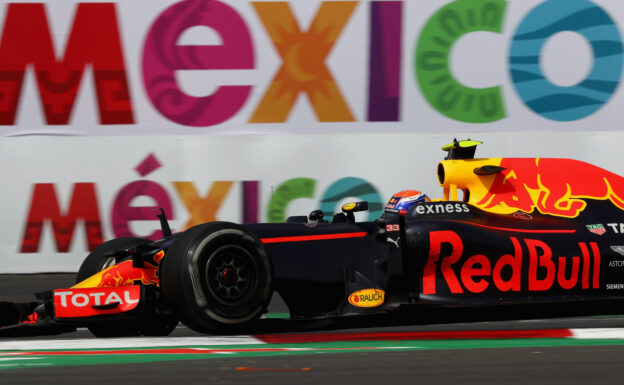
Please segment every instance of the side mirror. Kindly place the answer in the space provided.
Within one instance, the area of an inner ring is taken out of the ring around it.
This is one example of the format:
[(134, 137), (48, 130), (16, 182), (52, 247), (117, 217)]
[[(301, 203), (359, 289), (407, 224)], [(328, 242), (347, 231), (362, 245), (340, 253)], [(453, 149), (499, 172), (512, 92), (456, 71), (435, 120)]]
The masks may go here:
[(342, 210), (344, 213), (366, 211), (368, 210), (368, 202), (366, 201), (361, 201), (359, 202), (347, 203), (342, 206)]
[(342, 207), (342, 212), (346, 214), (348, 223), (355, 223), (355, 219), (354, 214), (355, 212), (368, 211), (368, 201), (361, 201), (359, 202), (355, 202), (344, 204)]
[(313, 210), (308, 216), (308, 223), (324, 223), (326, 222), (322, 219), (324, 218), (324, 214), (322, 210)]

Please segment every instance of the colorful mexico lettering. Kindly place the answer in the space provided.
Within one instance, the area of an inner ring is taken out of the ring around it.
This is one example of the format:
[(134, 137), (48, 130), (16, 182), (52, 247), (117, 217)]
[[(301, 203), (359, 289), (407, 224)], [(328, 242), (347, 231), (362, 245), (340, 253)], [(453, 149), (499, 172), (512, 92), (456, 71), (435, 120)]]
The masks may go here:
[[(369, 33), (366, 83), (365, 116), (359, 120), (397, 122), (401, 120), (402, 84), (403, 31), (405, 1), (321, 1), (306, 30), (295, 18), (290, 2), (257, 2), (251, 1), (251, 5), (282, 62), (247, 122), (252, 123), (286, 123), (298, 97), (305, 95), (319, 122), (353, 122), (358, 120), (338, 85), (327, 59), (360, 3), (367, 3)], [(100, 124), (135, 124), (135, 114), (127, 79), (128, 75), (115, 3), (77, 3), (70, 34), (63, 55), (56, 55), (63, 50), (53, 46), (44, 3), (7, 3), (0, 49), (0, 125), (14, 125), (26, 68), (33, 66), (46, 123), (50, 125), (69, 124), (85, 66), (92, 65)], [(623, 66), (621, 33), (606, 10), (590, 0), (545, 0), (525, 15), (515, 30), (507, 63), (513, 85), (523, 103), (538, 116), (557, 121), (574, 121), (590, 116), (607, 103), (619, 84)], [(171, 121), (185, 126), (204, 127), (226, 122), (239, 112), (248, 101), (253, 85), (220, 86), (212, 95), (198, 97), (186, 94), (174, 78), (177, 70), (254, 70), (258, 64), (249, 24), (233, 6), (218, 0), (183, 0), (164, 9), (148, 28), (142, 51), (142, 80), (148, 98), (161, 115)], [(504, 33), (508, 0), (458, 0), (448, 2), (430, 17), (417, 37), (413, 65), (418, 85), (428, 103), (440, 114), (457, 121), (487, 124), (507, 117), (501, 85), (487, 88), (470, 88), (460, 83), (451, 73), (449, 54), (459, 38), (473, 32)], [(594, 60), (590, 74), (578, 84), (568, 87), (557, 86), (547, 79), (540, 65), (541, 50), (548, 38), (562, 31), (571, 31), (581, 35), (591, 44)], [(180, 46), (176, 43), (184, 31), (199, 26), (213, 29), (223, 41), (220, 45)]]
[[(512, 40), (508, 63), (514, 87), (524, 104), (542, 117), (557, 121), (570, 121), (582, 119), (594, 113), (603, 106), (613, 94), (621, 79), (623, 62), (622, 37), (614, 21), (604, 9), (590, 0), (547, 0), (537, 6), (526, 15), (517, 28)], [(414, 66), (420, 87), (430, 104), (440, 113), (455, 120), (473, 123), (486, 123), (501, 120), (507, 116), (501, 86), (477, 89), (464, 86), (455, 79), (450, 71), (449, 56), (453, 43), (466, 34), (479, 31), (501, 34), (508, 1), (498, 0), (457, 0), (441, 8), (427, 23), (422, 31), (415, 51)], [(546, 78), (540, 65), (541, 51), (547, 39), (562, 31), (570, 31), (580, 34), (589, 41), (594, 53), (594, 63), (590, 74), (579, 84), (569, 87), (556, 86)]]
[(115, 7), (113, 3), (89, 4), (79, 4), (76, 9), (75, 18), (62, 60), (58, 60), (53, 46), (44, 5), (37, 3), (21, 4), (9, 3), (8, 7), (0, 44), (0, 125), (13, 125), (20, 98), (25, 71), (28, 65), (33, 67), (46, 121), (48, 125), (61, 125), (68, 124), (86, 64), (92, 65), (101, 124), (134, 124), (133, 109), (129, 94), (125, 63)]
[[(203, 223), (219, 220), (218, 211), (236, 183), (240, 184), (241, 195), (239, 203), (242, 223), (255, 223), (260, 221), (260, 181), (213, 181), (205, 196), (197, 190), (195, 183), (188, 181), (177, 181), (171, 182), (175, 196), (165, 185), (149, 180), (138, 180), (129, 183), (119, 189), (112, 201), (110, 229), (114, 238), (138, 236), (154, 240), (162, 238), (162, 230), (155, 230), (150, 234), (135, 234), (129, 225), (133, 221), (154, 221), (155, 228), (159, 227), (154, 212), (159, 207), (164, 209), (169, 219), (175, 220), (178, 215), (175, 210), (174, 198), (178, 199), (184, 207), (189, 218), (178, 231)], [(97, 183), (73, 183), (69, 203), (63, 205), (56, 192), (56, 185), (51, 183), (37, 183), (33, 185), (24, 231), (19, 242), (21, 253), (35, 253), (39, 251), (45, 224), (49, 223), (56, 245), (56, 251), (63, 253), (70, 252), (70, 247), (77, 225), (84, 223), (88, 251), (93, 249), (104, 241), (104, 223), (101, 213), (102, 205), (97, 193)], [(361, 178), (347, 177), (335, 181), (323, 192), (316, 208), (321, 207), (328, 219), (340, 209), (342, 199), (369, 200), (368, 221), (378, 218), (382, 211), (382, 197), (373, 185)], [(317, 198), (317, 180), (309, 178), (294, 178), (285, 181), (275, 188), (268, 202), (266, 217), (268, 222), (286, 222), (288, 204), (298, 198)], [(163, 166), (151, 153), (134, 169), (143, 178)], [(153, 205), (141, 206), (131, 203), (140, 197), (149, 198)], [(68, 207), (64, 212), (60, 207)]]

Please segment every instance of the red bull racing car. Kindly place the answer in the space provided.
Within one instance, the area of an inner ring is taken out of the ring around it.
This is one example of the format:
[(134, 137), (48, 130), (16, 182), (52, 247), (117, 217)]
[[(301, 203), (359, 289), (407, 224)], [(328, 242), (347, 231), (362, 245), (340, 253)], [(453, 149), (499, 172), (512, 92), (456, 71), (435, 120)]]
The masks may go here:
[(155, 241), (138, 238), (116, 238), (99, 246), (89, 254), (78, 271), (76, 285), (38, 294), (39, 303), (0, 303), (0, 335), (60, 333), (84, 325), (97, 336), (128, 335), (168, 335), (179, 321), (199, 332), (210, 333), (245, 331), (265, 312), (273, 292), (279, 293), (288, 307), (292, 318), (302, 319), (391, 312), (400, 307), (430, 304), (443, 306), (508, 305), (534, 303), (565, 303), (624, 299), (624, 178), (600, 168), (577, 160), (536, 158), (473, 158), (479, 141), (455, 141), (442, 149), (449, 153), (437, 166), (438, 180), (443, 189), (443, 199), (434, 201), (415, 191), (404, 191), (391, 198), (382, 217), (371, 222), (357, 222), (353, 213), (367, 209), (367, 202), (349, 203), (330, 218), (317, 210), (306, 216), (288, 218), (288, 222), (240, 225), (226, 222), (206, 223), (172, 235), (163, 212), (159, 216), (165, 238)]

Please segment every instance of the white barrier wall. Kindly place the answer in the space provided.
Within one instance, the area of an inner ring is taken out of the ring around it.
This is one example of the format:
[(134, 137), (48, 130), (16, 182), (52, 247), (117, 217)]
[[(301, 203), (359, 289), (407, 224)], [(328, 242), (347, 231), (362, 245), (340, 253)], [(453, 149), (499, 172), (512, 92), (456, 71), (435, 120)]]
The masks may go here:
[[(3, 165), (2, 216), (0, 223), (0, 273), (10, 273), (76, 271), (90, 248), (104, 239), (123, 236), (160, 237), (154, 211), (156, 207), (165, 207), (174, 232), (206, 221), (223, 220), (238, 222), (283, 221), (287, 215), (305, 215), (318, 207), (330, 214), (348, 200), (369, 200), (372, 213), (360, 215), (359, 220), (378, 218), (380, 207), (393, 193), (406, 189), (420, 189), (434, 198), (442, 198), (436, 177), (436, 165), (445, 156), (439, 146), (452, 140), (448, 135), (386, 134), (353, 135), (168, 136), (126, 137), (122, 140), (114, 137), (84, 137), (56, 138), (42, 137), (6, 138), (0, 142), (0, 159)], [(470, 133), (469, 137), (482, 139), (486, 142), (477, 150), (480, 157), (523, 156), (575, 157), (624, 175), (624, 167), (617, 144), (624, 142), (622, 133), (568, 134), (563, 142), (558, 134), (531, 132), (526, 134), (498, 134)]]

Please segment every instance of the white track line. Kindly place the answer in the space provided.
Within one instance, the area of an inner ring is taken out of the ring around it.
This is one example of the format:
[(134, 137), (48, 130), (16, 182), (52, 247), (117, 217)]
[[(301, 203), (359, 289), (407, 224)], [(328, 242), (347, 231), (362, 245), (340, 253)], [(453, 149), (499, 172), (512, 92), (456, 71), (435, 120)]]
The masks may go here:
[(591, 329), (570, 329), (573, 335), (572, 339), (573, 338), (582, 339), (624, 339), (624, 328), (593, 328)]
[(0, 358), (0, 362), (5, 361), (25, 360), (42, 359), (42, 357), (41, 357), (13, 357), (9, 358)]
[(154, 347), (189, 346), (209, 346), (232, 345), (257, 344), (263, 344), (263, 342), (251, 336), (221, 336), (217, 337), (209, 336), (204, 337), (146, 337), (124, 338), (110, 338), (100, 339), (96, 338), (74, 339), (36, 340), (28, 340), (0, 341), (0, 350), (37, 350), (60, 349), (96, 349), (119, 348)]
[(12, 364), (0, 364), (0, 367), (14, 368), (33, 367), (37, 367), (52, 366), (52, 364), (46, 363), (14, 363)]
[[(0, 351), (15, 350), (19, 351), (67, 349), (99, 349), (122, 348), (157, 347), (188, 346), (194, 346), (198, 347), (211, 346), (264, 344), (264, 342), (252, 336), (206, 336), (204, 337), (155, 337), (113, 338), (100, 339), (96, 338), (37, 340), (30, 339), (26, 340), (0, 341)], [(589, 328), (587, 329), (569, 329), (572, 334), (569, 338), (586, 339), (624, 339), (624, 328)]]

